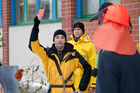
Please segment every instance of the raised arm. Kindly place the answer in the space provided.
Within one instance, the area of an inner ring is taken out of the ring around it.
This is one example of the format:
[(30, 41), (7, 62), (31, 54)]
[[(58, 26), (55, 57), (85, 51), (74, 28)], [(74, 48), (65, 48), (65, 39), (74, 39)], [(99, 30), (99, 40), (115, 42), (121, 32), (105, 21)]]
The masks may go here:
[(34, 25), (32, 29), (32, 31), (30, 37), (29, 46), (30, 50), (34, 52), (36, 54), (43, 60), (45, 58), (47, 58), (43, 56), (46, 56), (46, 52), (45, 48), (41, 45), (39, 44), (38, 35), (39, 31), (39, 27), (40, 21), (37, 16), (34, 18)]

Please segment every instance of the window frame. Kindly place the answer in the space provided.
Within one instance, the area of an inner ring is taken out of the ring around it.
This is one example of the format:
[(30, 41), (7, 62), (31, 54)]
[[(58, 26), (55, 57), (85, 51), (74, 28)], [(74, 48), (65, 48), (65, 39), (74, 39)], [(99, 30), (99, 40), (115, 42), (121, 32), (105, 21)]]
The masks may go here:
[[(74, 20), (84, 20), (89, 19), (94, 15), (96, 14), (91, 14), (83, 15), (83, 0), (76, 0), (76, 11), (77, 11), (76, 15), (76, 19)], [(99, 6), (105, 2), (107, 1), (105, 0), (99, 0)]]
[[(24, 17), (24, 21), (22, 22), (16, 22), (16, 12), (17, 12), (15, 8), (16, 7), (16, 3), (15, 0), (10, 0), (15, 2), (13, 3), (15, 4), (11, 4), (11, 11), (13, 11), (11, 14), (11, 21), (12, 19), (13, 21), (13, 24), (11, 22), (11, 25), (15, 25), (19, 26), (17, 25), (29, 25), (33, 24), (33, 21), (29, 22), (27, 22), (27, 9), (28, 5), (27, 4), (27, 0), (23, 0), (24, 4), (24, 15), (23, 13)], [(52, 19), (48, 20), (42, 20), (41, 23), (48, 23), (61, 22), (61, 18), (57, 18), (57, 0), (52, 0)], [(40, 7), (41, 2), (40, 4), (41, 0), (36, 0), (36, 6), (37, 4), (36, 9), (36, 15), (39, 11)], [(13, 14), (15, 18), (13, 19), (12, 18), (13, 18)]]
[[(41, 23), (50, 23), (61, 22), (61, 18), (57, 18), (57, 0), (52, 0), (52, 19), (48, 20), (42, 20)], [(40, 1), (41, 0), (39, 0), (39, 1)], [(61, 1), (61, 3), (62, 3), (62, 2)]]
[(0, 0), (0, 6), (1, 4), (0, 9), (0, 27), (2, 27), (2, 0)]
[[(55, 0), (56, 4), (55, 2), (56, 7), (55, 10), (56, 14), (55, 15), (57, 20), (61, 19), (62, 17), (61, 15), (61, 18), (58, 18), (57, 13), (58, 9), (57, 11), (57, 0)], [(61, 10), (62, 8), (62, 0), (61, 1)], [(62, 9), (61, 12), (62, 14)]]

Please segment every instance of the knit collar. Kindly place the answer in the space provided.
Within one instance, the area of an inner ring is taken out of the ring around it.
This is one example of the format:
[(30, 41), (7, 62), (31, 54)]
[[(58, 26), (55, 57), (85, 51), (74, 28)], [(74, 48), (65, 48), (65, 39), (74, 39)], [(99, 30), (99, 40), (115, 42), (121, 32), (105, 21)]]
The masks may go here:
[(69, 36), (71, 37), (73, 42), (77, 43), (80, 42), (87, 42), (91, 41), (89, 37), (85, 32), (78, 40), (77, 42), (74, 40), (74, 35), (72, 34)]
[[(65, 46), (63, 50), (62, 49), (62, 53), (64, 53), (64, 54), (68, 52), (71, 52), (73, 49), (73, 45), (69, 43), (65, 43)], [(51, 54), (55, 53), (53, 54), (57, 54), (57, 50), (54, 43), (51, 48), (48, 49), (47, 53), (51, 55)]]

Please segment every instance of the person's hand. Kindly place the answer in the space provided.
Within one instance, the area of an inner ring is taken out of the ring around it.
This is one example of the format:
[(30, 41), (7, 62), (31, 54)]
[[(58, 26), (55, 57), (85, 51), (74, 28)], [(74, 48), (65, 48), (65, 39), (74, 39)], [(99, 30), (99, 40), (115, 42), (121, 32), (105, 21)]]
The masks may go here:
[(40, 19), (39, 21), (38, 17), (37, 15), (34, 19), (34, 28), (37, 28), (38, 29), (40, 23)]
[(39, 13), (37, 16), (39, 21), (40, 20), (41, 22), (42, 18), (40, 15), (39, 17), (39, 15)]
[(91, 87), (89, 89), (89, 93), (95, 93), (95, 88)]
[(92, 76), (95, 77), (97, 76), (97, 69), (95, 67), (92, 71)]

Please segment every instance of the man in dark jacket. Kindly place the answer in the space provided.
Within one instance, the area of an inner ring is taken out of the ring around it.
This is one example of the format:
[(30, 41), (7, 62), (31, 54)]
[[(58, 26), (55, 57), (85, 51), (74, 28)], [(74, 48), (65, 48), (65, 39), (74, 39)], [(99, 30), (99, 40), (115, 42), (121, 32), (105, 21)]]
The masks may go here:
[(40, 17), (38, 16), (36, 16), (34, 20), (34, 24), (30, 38), (29, 47), (33, 52), (39, 56), (42, 60), (47, 78), (50, 84), (50, 88), (48, 92), (49, 93), (72, 93), (74, 90), (74, 85), (73, 87), (74, 80), (74, 76), (73, 74), (76, 68), (80, 68), (83, 69), (83, 75), (79, 86), (79, 90), (82, 91), (86, 90), (88, 84), (90, 79), (91, 73), (91, 67), (77, 51), (73, 49), (73, 45), (69, 43), (67, 43), (66, 33), (62, 30), (60, 29), (55, 32), (53, 38), (54, 43), (51, 48), (45, 48), (41, 45), (39, 43), (38, 37), (39, 29)]
[(104, 3), (100, 8), (98, 13), (94, 16), (92, 18), (90, 21), (95, 20), (93, 19), (98, 19), (100, 27), (97, 30), (93, 35), (93, 42), (96, 47), (100, 49), (101, 49), (99, 56), (99, 59), (97, 75), (96, 88), (96, 92), (94, 93), (140, 93), (140, 88), (139, 90), (140, 82), (140, 57), (137, 51), (136, 50), (136, 46), (130, 34), (132, 26), (131, 25), (129, 15), (125, 7), (119, 4)]

